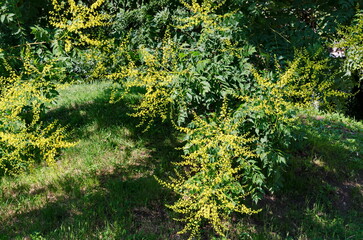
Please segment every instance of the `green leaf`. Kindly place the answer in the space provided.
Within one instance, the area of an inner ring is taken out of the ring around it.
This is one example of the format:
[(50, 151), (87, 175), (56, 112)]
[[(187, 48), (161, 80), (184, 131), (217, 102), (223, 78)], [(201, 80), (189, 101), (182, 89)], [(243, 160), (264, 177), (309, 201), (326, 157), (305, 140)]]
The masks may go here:
[(4, 14), (0, 16), (0, 20), (3, 24), (5, 22), (6, 14)]

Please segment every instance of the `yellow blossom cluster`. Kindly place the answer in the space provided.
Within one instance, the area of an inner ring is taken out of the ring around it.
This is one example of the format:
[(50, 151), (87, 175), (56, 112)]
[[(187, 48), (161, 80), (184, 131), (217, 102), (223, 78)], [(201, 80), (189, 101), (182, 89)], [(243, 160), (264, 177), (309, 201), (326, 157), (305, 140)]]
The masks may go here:
[(297, 52), (295, 59), (291, 62), (285, 71), (280, 71), (276, 77), (266, 76), (261, 76), (254, 68), (252, 71), (261, 93), (259, 100), (251, 96), (243, 96), (239, 98), (249, 103), (249, 106), (255, 106), (250, 109), (253, 111), (262, 111), (266, 114), (271, 116), (274, 115), (277, 120), (281, 120), (287, 122), (294, 120), (293, 116), (288, 118), (286, 113), (297, 108), (312, 108), (315, 101), (323, 104), (327, 103), (329, 97), (348, 97), (349, 94), (334, 89), (334, 81), (333, 77), (325, 77), (322, 79), (318, 74), (323, 71), (329, 69), (325, 60), (321, 60), (321, 61), (309, 59), (306, 52)]
[(204, 0), (200, 3), (196, 0), (191, 0), (191, 2), (187, 1), (181, 0), (181, 2), (184, 6), (186, 8), (192, 13), (192, 16), (183, 18), (176, 19), (182, 24), (175, 27), (182, 29), (186, 29), (197, 26), (202, 26), (202, 35), (201, 40), (204, 34), (209, 34), (213, 33), (217, 31), (225, 31), (229, 29), (221, 26), (220, 21), (232, 15), (234, 13), (229, 13), (221, 15), (216, 14), (216, 12), (227, 0)]
[[(322, 103), (327, 102), (327, 97), (347, 97), (347, 93), (339, 92), (333, 88), (334, 81), (326, 78), (322, 80), (316, 75), (319, 71), (327, 69), (326, 63), (319, 61), (312, 61), (300, 53), (298, 53), (297, 57), (290, 63), (287, 69), (278, 73), (277, 76), (267, 75), (262, 75), (253, 68), (251, 70), (256, 82), (257, 92), (253, 92), (242, 96), (236, 96), (243, 102), (242, 107), (245, 115), (250, 115), (258, 113), (268, 118), (269, 124), (272, 126), (279, 124), (290, 124), (296, 120), (296, 117), (293, 113), (299, 108), (311, 108), (316, 100)], [(272, 128), (269, 130), (275, 130)]]
[(101, 13), (100, 8), (105, 2), (107, 0), (97, 0), (89, 6), (83, 3), (78, 3), (74, 0), (68, 0), (64, 1), (52, 0), (53, 10), (51, 13), (50, 22), (52, 25), (59, 29), (63, 29), (66, 33), (61, 35), (64, 41), (64, 48), (66, 52), (71, 51), (74, 47), (87, 45), (92, 47), (84, 51), (84, 55), (86, 62), (92, 66), (89, 71), (88, 80), (100, 79), (106, 76), (111, 59), (114, 54), (115, 38), (104, 38), (105, 27), (110, 26), (111, 24), (111, 15), (105, 13)]
[(178, 234), (190, 232), (190, 240), (199, 235), (202, 222), (206, 221), (210, 223), (219, 235), (225, 236), (224, 232), (228, 229), (229, 214), (232, 212), (239, 212), (245, 214), (251, 214), (259, 212), (247, 207), (243, 202), (244, 198), (250, 194), (241, 183), (241, 178), (244, 170), (248, 168), (250, 164), (249, 160), (255, 158), (256, 154), (250, 149), (249, 144), (256, 140), (245, 135), (241, 135), (239, 129), (242, 120), (237, 121), (227, 112), (227, 104), (225, 103), (218, 117), (213, 117), (206, 119), (196, 116), (193, 122), (194, 128), (185, 128), (179, 127), (179, 129), (187, 134), (188, 138), (188, 142), (183, 149), (187, 154), (183, 156), (183, 161), (176, 163), (184, 172), (183, 174), (176, 170), (177, 178), (170, 177), (170, 182), (166, 182), (158, 179), (161, 184), (177, 193), (180, 197), (178, 201), (172, 205), (167, 206), (173, 210), (184, 215), (184, 218), (175, 220), (186, 222), (185, 226)]
[(163, 44), (160, 49), (150, 50), (143, 46), (140, 47), (138, 51), (142, 57), (143, 65), (140, 67), (128, 56), (129, 62), (127, 65), (122, 67), (120, 72), (111, 74), (108, 77), (112, 79), (128, 78), (123, 84), (125, 88), (124, 97), (128, 94), (135, 88), (141, 88), (145, 89), (145, 93), (142, 94), (142, 98), (139, 104), (133, 106), (135, 113), (129, 114), (132, 116), (141, 118), (140, 126), (147, 122), (148, 122), (148, 128), (155, 118), (161, 117), (163, 121), (169, 117), (170, 107), (174, 100), (172, 95), (175, 90), (174, 85), (177, 78), (187, 71), (178, 71), (177, 59), (178, 57), (176, 45), (171, 38), (168, 31), (166, 33), (163, 42)]
[[(91, 69), (89, 70), (89, 74), (87, 78), (88, 81), (94, 80), (98, 80), (104, 78), (108, 73), (108, 65), (110, 64), (110, 60), (114, 60), (111, 58), (116, 54), (112, 54), (113, 49), (112, 48), (113, 44), (110, 44), (102, 46), (102, 49), (92, 48), (87, 50), (84, 54), (85, 57), (88, 62), (92, 63), (91, 65)], [(116, 62), (117, 60), (113, 61)]]
[(296, 70), (297, 64), (293, 64), (288, 70), (280, 74), (276, 81), (269, 77), (263, 76), (259, 73), (253, 68), (251, 70), (254, 77), (256, 81), (256, 85), (258, 89), (258, 93), (253, 92), (250, 94), (240, 96), (236, 96), (242, 101), (243, 110), (245, 115), (250, 115), (256, 113), (260, 113), (275, 121), (268, 123), (272, 126), (277, 122), (286, 123), (291, 122), (295, 120), (294, 116), (288, 113), (292, 111), (296, 108), (294, 103), (290, 101), (287, 97), (288, 91), (287, 93), (287, 88), (291, 80), (295, 70)]
[(77, 4), (75, 0), (67, 0), (65, 3), (64, 1), (52, 0), (52, 3), (54, 10), (51, 14), (50, 23), (57, 28), (66, 30), (67, 32), (72, 34), (67, 34), (65, 41), (65, 50), (70, 51), (73, 45), (91, 45), (96, 47), (100, 47), (110, 45), (110, 41), (114, 40), (103, 40), (97, 39), (88, 32), (86, 30), (92, 29), (97, 27), (101, 27), (108, 26), (111, 16), (107, 14), (103, 14), (99, 12), (99, 7), (107, 0), (97, 0), (89, 7), (81, 4)]
[(328, 63), (328, 59), (319, 60), (317, 56), (310, 56), (306, 50), (296, 52), (295, 60), (290, 65), (290, 69), (295, 71), (295, 74), (288, 77), (286, 81), (286, 87), (284, 90), (284, 94), (288, 97), (290, 101), (300, 106), (305, 107), (312, 106), (312, 103), (317, 102), (321, 104), (329, 104), (329, 98), (346, 98), (350, 94), (334, 89), (336, 80), (332, 70)]

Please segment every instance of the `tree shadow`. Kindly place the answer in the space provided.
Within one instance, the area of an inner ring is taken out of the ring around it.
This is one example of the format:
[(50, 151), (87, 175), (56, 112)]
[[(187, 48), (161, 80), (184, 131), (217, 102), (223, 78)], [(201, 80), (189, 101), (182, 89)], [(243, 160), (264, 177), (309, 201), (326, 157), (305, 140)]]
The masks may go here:
[[(101, 172), (88, 177), (100, 183), (95, 188), (87, 189), (81, 182), (85, 179), (81, 176), (67, 175), (56, 183), (64, 188), (65, 195), (59, 195), (48, 190), (46, 195), (47, 203), (40, 208), (25, 212), (15, 213), (0, 226), (1, 239), (11, 239), (15, 237), (28, 237), (37, 232), (48, 239), (68, 239), (72, 238), (79, 239), (99, 239), (104, 229), (110, 224), (114, 224), (111, 235), (112, 239), (157, 239), (161, 236), (165, 239), (178, 239), (174, 237), (175, 231), (181, 227), (171, 219), (163, 203), (171, 201), (169, 195), (155, 180), (153, 176), (139, 177), (137, 173), (145, 170), (146, 166), (136, 166), (124, 168), (120, 167), (111, 173)], [(52, 186), (42, 186), (48, 189)], [(39, 193), (30, 193), (34, 196)]]
[(318, 116), (301, 119), (300, 127), (293, 133), (296, 137), (296, 141), (292, 145), (290, 149), (292, 157), (291, 156), (290, 166), (297, 167), (301, 169), (306, 168), (307, 170), (319, 172), (323, 174), (322, 178), (327, 178), (331, 182), (334, 180), (341, 181), (347, 178), (354, 177), (361, 177), (363, 168), (363, 128), (362, 124), (349, 125), (342, 120), (335, 118), (329, 119), (323, 116)]
[[(170, 214), (164, 204), (172, 201), (173, 196), (156, 181), (154, 175), (165, 177), (171, 169), (171, 162), (181, 156), (175, 148), (180, 144), (171, 125), (158, 123), (147, 132), (143, 132), (143, 128), (137, 128), (138, 120), (128, 115), (131, 111), (128, 103), (123, 100), (116, 103), (109, 103), (111, 89), (105, 89), (103, 93), (91, 101), (80, 103), (72, 103), (68, 106), (53, 109), (48, 112), (46, 116), (49, 122), (57, 120), (61, 126), (67, 125), (71, 133), (71, 139), (75, 141), (86, 138), (92, 135), (94, 131), (86, 131), (88, 125), (92, 125), (99, 130), (122, 126), (129, 131), (128, 138), (135, 141), (141, 141), (149, 151), (135, 160), (131, 149), (124, 147), (122, 157), (127, 164), (114, 164), (112, 168), (96, 169), (85, 172), (79, 172), (75, 171), (65, 174), (53, 182), (39, 186), (34, 190), (30, 190), (28, 185), (19, 185), (15, 191), (16, 198), (26, 199), (30, 202), (37, 198), (45, 198), (45, 204), (29, 210), (10, 213), (7, 219), (0, 226), (0, 239), (24, 238), (31, 239), (34, 234), (39, 234), (47, 239), (98, 239), (102, 238), (111, 239), (179, 239), (175, 234), (180, 228), (180, 224), (171, 219)], [(12, 201), (14, 196), (4, 196), (1, 201)], [(92, 181), (94, 185), (85, 183)]]
[(72, 134), (79, 138), (86, 137), (88, 136), (82, 134), (83, 127), (92, 123), (97, 124), (98, 128), (108, 128), (112, 126), (125, 126), (134, 132), (138, 131), (137, 127), (137, 119), (133, 118), (127, 114), (133, 111), (125, 101), (121, 101), (114, 103), (110, 103), (111, 89), (107, 88), (98, 96), (90, 101), (82, 102), (75, 102), (71, 103), (66, 106), (62, 106), (52, 109), (47, 113), (46, 118), (49, 122), (56, 120), (63, 126), (67, 126), (72, 131), (76, 131)]
[(256, 215), (250, 217), (250, 221), (256, 225), (260, 233), (265, 233), (255, 239), (295, 239), (299, 238), (308, 239), (363, 239), (361, 228), (363, 223), (363, 129), (359, 125), (351, 126), (337, 119), (326, 119), (319, 116), (311, 118), (304, 117), (301, 121), (301, 125), (295, 131), (296, 141), (290, 147), (290, 159), (283, 175), (284, 183), (280, 190), (272, 194), (266, 194), (263, 199), (258, 205), (263, 211)]

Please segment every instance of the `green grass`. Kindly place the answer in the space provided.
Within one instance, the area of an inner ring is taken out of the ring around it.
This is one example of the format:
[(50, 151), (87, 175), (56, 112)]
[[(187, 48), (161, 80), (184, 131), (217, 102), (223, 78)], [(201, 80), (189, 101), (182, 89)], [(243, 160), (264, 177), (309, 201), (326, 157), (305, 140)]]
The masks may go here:
[(69, 126), (73, 141), (78, 142), (77, 146), (63, 151), (56, 165), (51, 167), (40, 166), (31, 173), (15, 177), (6, 177), (1, 179), (0, 188), (0, 239), (21, 239), (28, 237), (41, 236), (47, 239), (159, 239), (161, 237), (167, 239), (176, 233), (177, 224), (171, 220), (163, 204), (170, 198), (152, 176), (167, 170), (170, 161), (180, 156), (174, 149), (177, 143), (168, 127), (163, 126), (148, 133), (142, 133), (141, 129), (136, 129), (137, 121), (126, 114), (131, 110), (122, 102), (109, 104), (111, 85), (107, 83), (95, 83), (88, 85), (77, 85), (61, 90), (58, 104), (52, 107), (48, 113), (49, 120), (58, 119), (61, 124)]
[[(183, 226), (172, 219), (174, 215), (163, 204), (174, 202), (173, 196), (155, 181), (153, 174), (165, 178), (172, 168), (170, 162), (179, 158), (181, 153), (174, 149), (181, 144), (171, 126), (160, 124), (143, 134), (142, 128), (137, 128), (138, 120), (128, 116), (131, 111), (126, 101), (134, 101), (133, 96), (113, 104), (109, 102), (112, 87), (110, 83), (94, 83), (70, 86), (60, 91), (59, 101), (48, 110), (47, 117), (49, 121), (56, 119), (63, 125), (68, 125), (72, 141), (79, 142), (75, 147), (62, 151), (55, 166), (39, 166), (30, 173), (14, 177), (4, 177), (0, 179), (0, 239), (184, 239), (184, 236), (177, 236), (176, 232)], [(228, 234), (231, 239), (363, 239), (363, 124), (338, 114), (325, 114), (317, 112), (301, 113), (300, 122), (294, 130), (296, 138), (289, 151), (289, 160), (284, 175), (284, 187), (273, 194), (266, 194), (262, 201), (254, 207), (263, 209), (260, 213), (249, 217), (234, 215), (233, 226)], [(202, 236), (206, 239), (213, 239), (210, 229), (207, 225)]]

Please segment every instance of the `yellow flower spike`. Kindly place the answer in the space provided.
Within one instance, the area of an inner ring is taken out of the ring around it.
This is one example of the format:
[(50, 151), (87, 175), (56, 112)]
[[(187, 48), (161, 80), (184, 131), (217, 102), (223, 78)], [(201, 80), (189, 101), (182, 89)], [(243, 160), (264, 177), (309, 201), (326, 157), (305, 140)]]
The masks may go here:
[(187, 29), (196, 26), (202, 26), (202, 35), (199, 41), (202, 42), (206, 34), (210, 34), (217, 31), (225, 31), (229, 30), (228, 28), (220, 27), (220, 21), (232, 15), (229, 13), (222, 15), (218, 15), (215, 13), (227, 0), (204, 0), (199, 4), (197, 1), (193, 0), (189, 4), (187, 1), (181, 0), (181, 2), (187, 10), (188, 9), (192, 14), (192, 16), (185, 18), (178, 18), (178, 21), (182, 24), (175, 27), (182, 29)]
[[(178, 178), (174, 179), (175, 186), (167, 186), (181, 196), (179, 200), (169, 207), (175, 212), (183, 214), (185, 216), (177, 220), (187, 223), (179, 233), (189, 233), (190, 238), (199, 236), (201, 224), (204, 220), (208, 222), (212, 225), (215, 232), (222, 236), (227, 229), (228, 216), (232, 212), (239, 212), (249, 214), (256, 213), (241, 202), (247, 194), (232, 194), (236, 191), (244, 192), (245, 186), (240, 185), (241, 170), (248, 165), (247, 160), (257, 156), (246, 144), (255, 141), (255, 139), (249, 138), (245, 135), (240, 135), (237, 131), (233, 131), (238, 127), (234, 124), (240, 124), (240, 121), (233, 121), (228, 110), (228, 104), (225, 102), (222, 107), (218, 117), (215, 123), (204, 119), (198, 116), (194, 116), (194, 125), (193, 129), (187, 128), (178, 128), (182, 131), (189, 134), (188, 149), (193, 146), (195, 150), (183, 156), (183, 161), (175, 164), (183, 167), (185, 174), (178, 174)], [(235, 168), (236, 159), (242, 159), (247, 164), (241, 164)], [(160, 181), (164, 187), (167, 183)]]
[(156, 117), (164, 121), (170, 117), (169, 111), (174, 101), (172, 95), (174, 90), (173, 85), (178, 77), (186, 73), (188, 71), (179, 71), (177, 68), (178, 53), (175, 47), (176, 45), (171, 38), (170, 33), (167, 31), (163, 40), (163, 44), (159, 50), (150, 50), (143, 46), (138, 49), (144, 63), (144, 69), (138, 69), (137, 64), (132, 61), (131, 57), (127, 57), (129, 61), (128, 65), (121, 68), (121, 71), (117, 73), (109, 75), (108, 78), (114, 79), (117, 78), (127, 78), (127, 81), (124, 82), (125, 92), (129, 92), (133, 87), (141, 87), (145, 89), (146, 93), (142, 95), (141, 101), (138, 105), (134, 105), (133, 108), (135, 112), (130, 114), (131, 116), (141, 118), (140, 126), (146, 123), (147, 125), (145, 130), (147, 130)]

